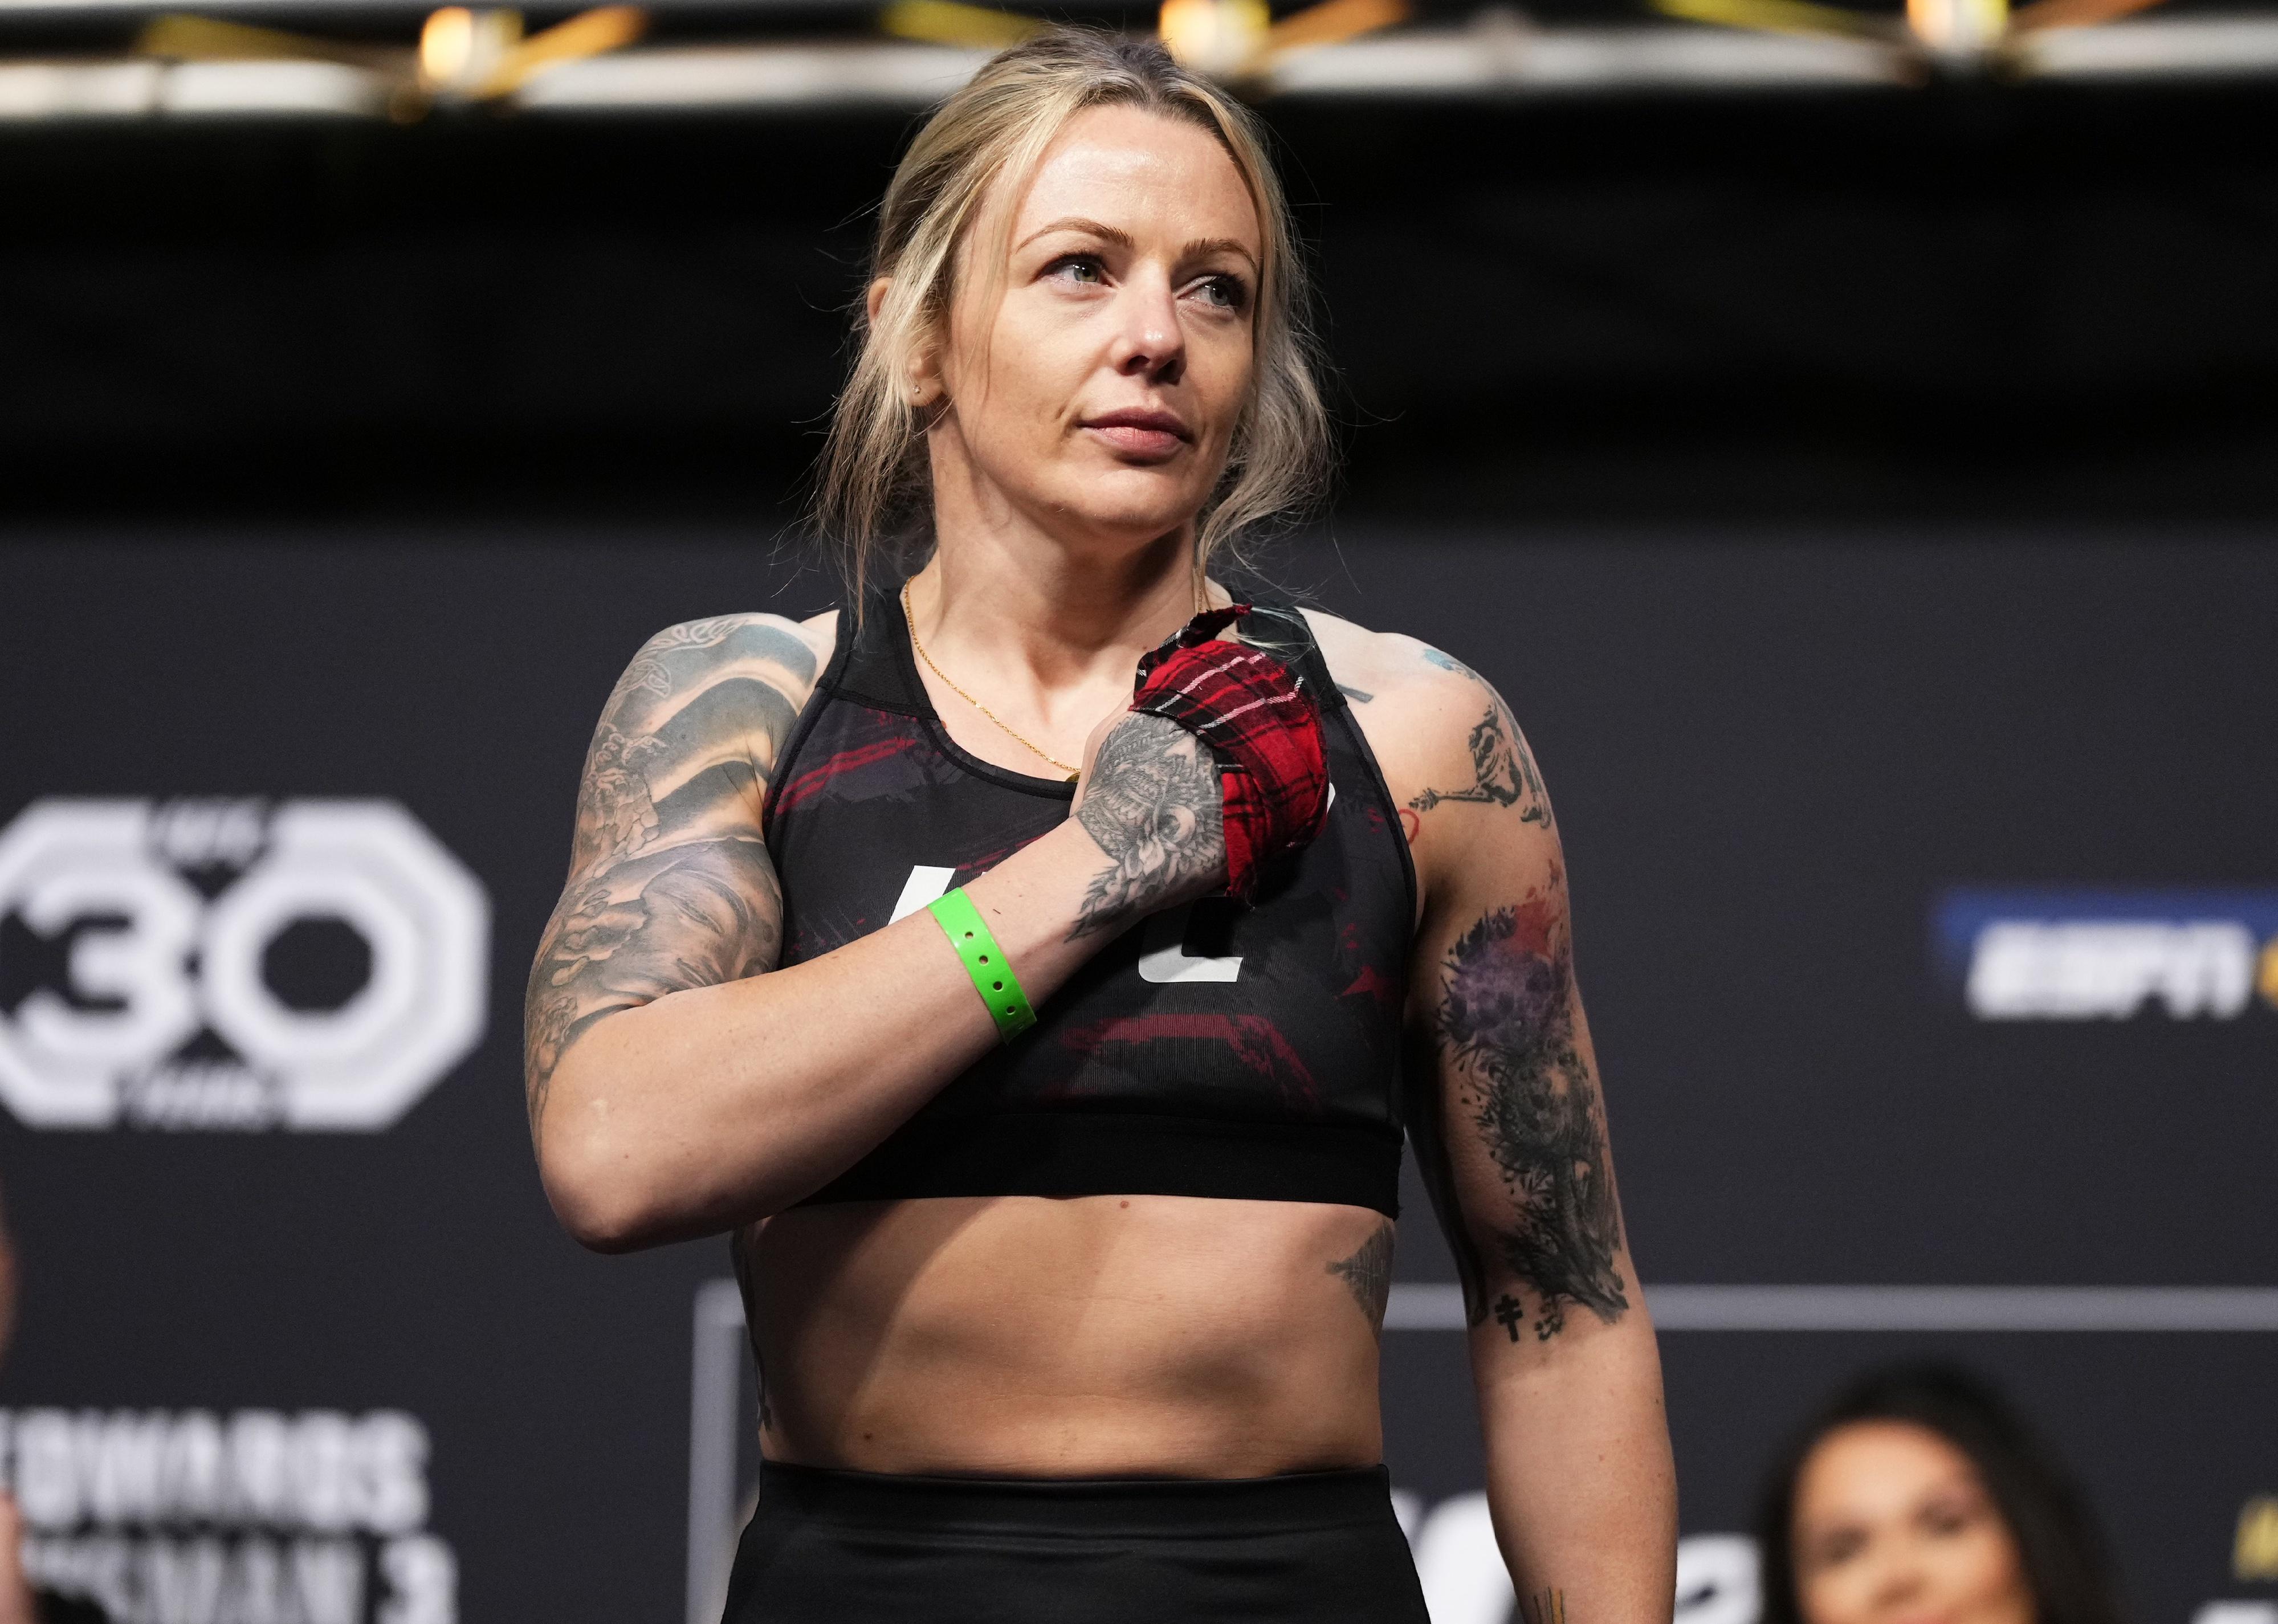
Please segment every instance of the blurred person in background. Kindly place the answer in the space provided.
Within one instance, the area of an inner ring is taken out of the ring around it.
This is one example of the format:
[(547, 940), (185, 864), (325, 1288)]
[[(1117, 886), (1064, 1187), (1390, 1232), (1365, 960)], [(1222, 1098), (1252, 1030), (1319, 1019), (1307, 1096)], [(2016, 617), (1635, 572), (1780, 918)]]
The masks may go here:
[[(0, 1624), (37, 1624), (41, 1611), (22, 1566), (23, 1521), (12, 1492), (0, 1488)], [(17, 1269), (12, 1237), (6, 1223), (4, 1210), (0, 1210), (0, 1363), (4, 1363), (12, 1337), (17, 1303)]]
[(2106, 1544), (2091, 1510), (2067, 1472), (2006, 1400), (1986, 1383), (1961, 1369), (1929, 1363), (1873, 1372), (1843, 1392), (1798, 1437), (1768, 1479), (1758, 1517), (1764, 1604), (1761, 1624), (2123, 1624)]
[[(642, 649), (604, 709), (583, 780), (570, 877), (533, 967), (527, 1019), (530, 1121), (547, 1194), (574, 1236), (605, 1252), (730, 1231), (761, 1374), (761, 1482), (727, 1593), (732, 1621), (1426, 1624), (1420, 1586), (1389, 1501), (1377, 1388), (1405, 1127), (1463, 1270), (1494, 1528), (1532, 1624), (1665, 1624), (1673, 1608), (1674, 1488), (1655, 1340), (1624, 1238), (1594, 1053), (1574, 982), (1564, 865), (1547, 796), (1510, 710), (1481, 677), (1436, 649), (1307, 610), (1240, 604), (1208, 568), (1239, 535), (1319, 493), (1327, 428), (1308, 359), (1289, 215), (1252, 115), (1149, 40), (1051, 30), (982, 66), (921, 129), (887, 191), (858, 352), (825, 461), (826, 531), (854, 554), (845, 606), (806, 621), (736, 614), (672, 627)], [(1443, 297), (1421, 263), (1385, 298)]]
[[(23, 1559), (24, 1523), (13, 1494), (0, 1487), (0, 1624), (106, 1624), (108, 1615), (92, 1602), (35, 1588), (26, 1571)], [(4, 1363), (16, 1323), (19, 1277), (11, 1232), (7, 1226), (4, 1211), (0, 1211), (0, 1361)]]

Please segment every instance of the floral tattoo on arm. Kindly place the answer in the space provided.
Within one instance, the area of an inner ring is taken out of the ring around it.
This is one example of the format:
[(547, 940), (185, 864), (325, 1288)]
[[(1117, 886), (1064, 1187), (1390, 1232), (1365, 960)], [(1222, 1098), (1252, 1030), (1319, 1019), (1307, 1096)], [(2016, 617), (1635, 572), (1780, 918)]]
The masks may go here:
[[(1540, 892), (1514, 905), (1487, 911), (1456, 939), (1440, 967), (1439, 995), (1429, 1038), (1449, 1081), (1449, 1109), (1418, 1139), (1429, 1178), (1447, 1187), (1451, 1138), (1470, 1135), (1494, 1170), (1502, 1196), (1494, 1210), (1454, 1223), (1471, 1323), (1484, 1323), (1490, 1313), (1514, 1343), (1530, 1325), (1535, 1339), (1548, 1341), (1565, 1328), (1567, 1309), (1578, 1306), (1612, 1323), (1629, 1308), (1628, 1286), (1620, 1269), (1621, 1227), (1597, 1086), (1576, 1038), (1570, 939), (1562, 910)], [(1491, 1306), (1486, 1301), (1483, 1246), (1513, 1284)]]

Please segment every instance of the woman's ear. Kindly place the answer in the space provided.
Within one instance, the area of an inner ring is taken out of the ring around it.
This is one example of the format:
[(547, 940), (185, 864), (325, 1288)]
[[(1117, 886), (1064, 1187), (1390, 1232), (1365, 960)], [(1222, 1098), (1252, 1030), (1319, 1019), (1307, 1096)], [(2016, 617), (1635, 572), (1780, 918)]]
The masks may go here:
[(912, 354), (907, 369), (908, 398), (913, 406), (922, 409), (936, 404), (945, 393), (945, 385), (941, 377), (935, 349), (929, 345), (919, 348)]
[[(913, 406), (922, 408), (937, 400), (944, 390), (932, 345), (923, 345), (911, 352), (902, 383), (906, 398)], [(882, 276), (873, 279), (865, 294), (868, 319), (874, 327), (892, 286), (892, 278)]]

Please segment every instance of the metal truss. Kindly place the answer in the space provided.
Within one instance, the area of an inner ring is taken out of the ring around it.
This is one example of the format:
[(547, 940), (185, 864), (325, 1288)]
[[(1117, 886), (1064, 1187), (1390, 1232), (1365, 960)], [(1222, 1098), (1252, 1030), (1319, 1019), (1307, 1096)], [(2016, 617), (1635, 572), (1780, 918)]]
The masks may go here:
[[(1289, 53), (1252, 87), (1261, 98), (1314, 101), (1448, 102), (1624, 94), (1894, 91), (1922, 79), (1920, 65), (1872, 41), (1662, 24), (1615, 27), (1537, 27), (1500, 10), (1460, 27), (1416, 28)], [(949, 93), (986, 57), (981, 51), (884, 40), (646, 47), (560, 65), (514, 92), (504, 107), (548, 116), (716, 112), (916, 111)], [(195, 61), (62, 57), (0, 61), (0, 121), (175, 118), (385, 118), (390, 85), (384, 73), (345, 63), (295, 60)], [(2151, 18), (2040, 34), (1973, 70), (2022, 81), (2206, 80), (2278, 74), (2278, 17), (2205, 14)], [(141, 0), (8, 0), (0, 16), (111, 9), (138, 12)], [(210, 9), (257, 13), (263, 0)]]

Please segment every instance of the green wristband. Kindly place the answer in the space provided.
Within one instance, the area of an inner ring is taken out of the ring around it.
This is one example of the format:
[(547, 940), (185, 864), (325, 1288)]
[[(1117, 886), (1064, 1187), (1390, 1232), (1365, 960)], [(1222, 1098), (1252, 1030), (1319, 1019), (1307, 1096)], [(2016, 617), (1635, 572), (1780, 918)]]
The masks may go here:
[(1000, 1041), (1007, 1041), (1036, 1023), (1036, 1014), (1003, 952), (964, 888), (960, 886), (929, 904), (929, 911), (949, 939), (998, 1027)]

